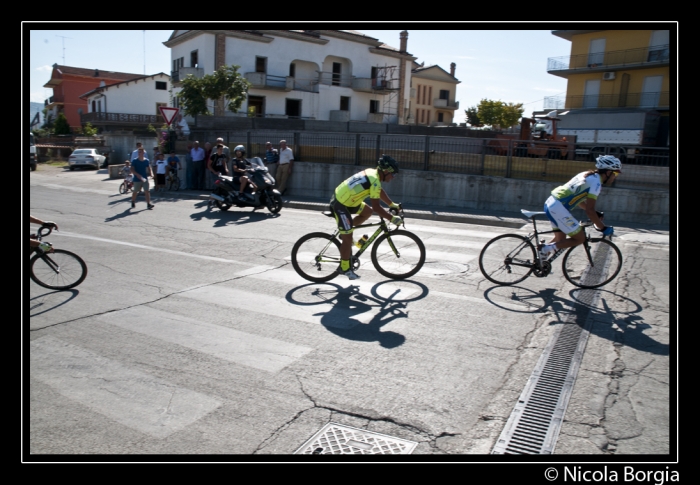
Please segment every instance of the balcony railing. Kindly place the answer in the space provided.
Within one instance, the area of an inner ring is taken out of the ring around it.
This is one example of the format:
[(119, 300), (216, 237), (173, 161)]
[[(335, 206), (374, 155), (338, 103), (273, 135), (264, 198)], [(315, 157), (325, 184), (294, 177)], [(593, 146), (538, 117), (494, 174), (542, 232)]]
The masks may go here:
[(454, 110), (459, 109), (459, 101), (450, 101), (446, 99), (435, 98), (432, 105), (436, 108), (447, 109), (452, 109)]
[(350, 76), (343, 76), (337, 73), (317, 71), (319, 76), (318, 79), (318, 84), (326, 85), (330, 86), (351, 87), (353, 78)]
[(291, 91), (294, 87), (294, 78), (286, 76), (278, 76), (267, 74), (263, 72), (249, 72), (244, 74), (244, 76), (251, 84), (251, 88), (266, 89), (271, 89), (279, 91)]
[(385, 94), (399, 89), (399, 84), (397, 79), (366, 78), (353, 77), (351, 86), (354, 91)]
[(589, 108), (670, 108), (670, 95), (668, 91), (663, 92), (639, 93), (628, 93), (625, 97), (618, 94), (587, 96), (583, 95), (560, 97), (544, 97), (543, 109), (566, 109)]
[(155, 124), (159, 125), (165, 123), (165, 121), (162, 115), (129, 114), (125, 113), (116, 113), (93, 112), (81, 114), (81, 123), (103, 123), (126, 124), (137, 124), (142, 125)]
[(548, 58), (547, 72), (574, 70), (588, 70), (592, 69), (601, 70), (605, 70), (614, 67), (648, 67), (658, 65), (669, 64), (669, 44), (663, 45), (599, 53), (578, 54), (578, 55)]
[(63, 103), (64, 101), (64, 96), (62, 95), (54, 95), (45, 100), (44, 105), (47, 106), (56, 103)]
[(204, 68), (186, 67), (182, 66), (176, 71), (171, 71), (171, 81), (175, 83), (180, 82), (185, 79), (187, 75), (192, 74), (195, 78), (200, 79), (204, 76)]

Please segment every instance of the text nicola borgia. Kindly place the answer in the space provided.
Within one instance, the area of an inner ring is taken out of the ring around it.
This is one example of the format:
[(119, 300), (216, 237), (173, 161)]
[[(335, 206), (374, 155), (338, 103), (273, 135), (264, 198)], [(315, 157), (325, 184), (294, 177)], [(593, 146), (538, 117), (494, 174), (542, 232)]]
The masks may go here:
[(655, 485), (662, 485), (668, 482), (679, 482), (679, 473), (669, 469), (668, 465), (662, 470), (651, 471), (649, 470), (636, 470), (630, 466), (625, 466), (622, 472), (611, 470), (606, 466), (601, 470), (585, 470), (578, 466), (576, 467), (564, 467), (564, 481), (579, 482), (616, 482), (620, 481), (627, 482), (653, 483)]

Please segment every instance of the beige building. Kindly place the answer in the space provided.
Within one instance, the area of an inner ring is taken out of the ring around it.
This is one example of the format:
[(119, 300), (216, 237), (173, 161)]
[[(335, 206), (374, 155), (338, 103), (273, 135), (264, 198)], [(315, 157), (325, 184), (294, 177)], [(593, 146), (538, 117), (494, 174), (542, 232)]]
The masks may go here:
[(460, 81), (455, 78), (456, 63), (451, 63), (449, 73), (437, 65), (425, 66), (414, 62), (411, 74), (410, 104), (408, 124), (431, 126), (448, 126), (453, 123), (454, 113), (459, 107), (459, 102), (455, 100), (456, 96), (456, 88)]

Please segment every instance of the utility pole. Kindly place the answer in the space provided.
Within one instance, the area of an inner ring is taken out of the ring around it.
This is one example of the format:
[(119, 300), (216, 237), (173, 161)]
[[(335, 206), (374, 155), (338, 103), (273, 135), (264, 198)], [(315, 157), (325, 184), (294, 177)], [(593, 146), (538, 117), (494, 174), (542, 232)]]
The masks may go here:
[(62, 42), (63, 58), (63, 65), (65, 65), (65, 47), (64, 43), (66, 38), (71, 39), (73, 39), (65, 36), (57, 35), (55, 35), (62, 38)]
[(144, 64), (144, 75), (146, 75), (146, 70), (145, 53), (145, 34), (146, 30), (143, 30), (143, 40)]

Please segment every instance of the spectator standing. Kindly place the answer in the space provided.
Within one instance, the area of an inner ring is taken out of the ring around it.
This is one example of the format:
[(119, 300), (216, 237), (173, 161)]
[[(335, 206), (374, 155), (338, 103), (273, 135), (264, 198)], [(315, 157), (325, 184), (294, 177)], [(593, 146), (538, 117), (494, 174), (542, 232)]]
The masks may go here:
[(131, 208), (135, 208), (135, 203), (138, 193), (143, 189), (144, 191), (148, 209), (153, 209), (155, 205), (151, 204), (148, 177), (152, 175), (150, 164), (150, 161), (144, 157), (145, 150), (142, 148), (137, 149), (138, 156), (131, 161), (131, 172), (134, 177), (134, 183), (131, 204)]
[(268, 169), (268, 171), (273, 178), (276, 178), (276, 174), (278, 166), (279, 158), (279, 151), (273, 147), (270, 141), (266, 142), (265, 163)]
[(207, 168), (213, 176), (215, 180), (219, 174), (228, 175), (228, 167), (229, 157), (223, 153), (223, 145), (217, 145), (216, 152), (211, 155), (209, 159)]
[[(136, 144), (136, 148), (131, 154), (130, 160), (132, 160), (136, 158), (138, 158), (138, 150), (143, 147), (141, 142), (137, 142)], [(148, 155), (146, 150), (144, 148), (144, 157), (148, 159)]]
[(227, 173), (232, 173), (232, 171), (231, 162), (232, 162), (230, 150), (228, 146), (226, 146), (222, 137), (218, 137), (214, 146), (214, 149), (212, 153), (216, 153), (216, 149), (218, 145), (222, 145), (223, 149), (223, 154), (227, 156), (228, 158)]
[(156, 180), (155, 191), (165, 191), (165, 177), (167, 172), (168, 164), (164, 157), (163, 153), (159, 153), (157, 156), (156, 164)]
[(204, 149), (200, 147), (198, 141), (194, 141), (192, 149), (190, 151), (190, 155), (193, 167), (192, 172), (192, 188), (195, 190), (203, 190), (202, 182), (205, 166), (205, 153)]
[(292, 167), (294, 159), (293, 151), (287, 145), (286, 140), (280, 140), (279, 145), (280, 146), (279, 153), (279, 164), (277, 171), (279, 177), (278, 184), (278, 189), (282, 195), (286, 192), (287, 184), (288, 179), (292, 172)]

